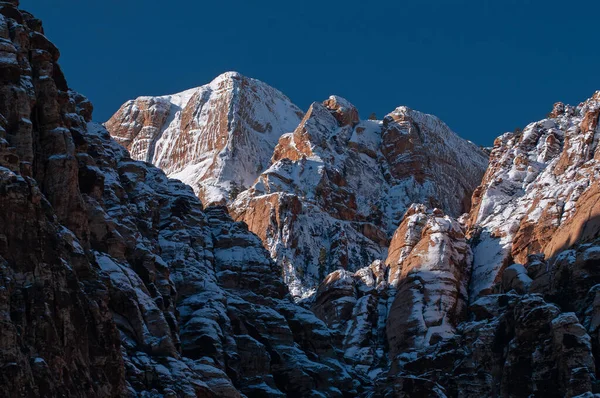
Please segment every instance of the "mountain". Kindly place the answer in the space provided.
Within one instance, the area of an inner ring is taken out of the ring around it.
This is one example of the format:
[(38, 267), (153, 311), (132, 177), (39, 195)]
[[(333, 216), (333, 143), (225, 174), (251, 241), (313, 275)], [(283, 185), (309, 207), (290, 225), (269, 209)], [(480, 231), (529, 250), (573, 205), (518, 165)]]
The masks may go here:
[(295, 296), (309, 297), (326, 275), (340, 266), (349, 271), (355, 271), (376, 260), (385, 258), (391, 237), (411, 203), (424, 203), (431, 207), (438, 207), (456, 216), (469, 210), (471, 194), (481, 180), (487, 165), (487, 155), (474, 144), (460, 138), (436, 117), (401, 106), (381, 120), (360, 120), (357, 109), (344, 98), (333, 96), (322, 103), (313, 103), (302, 121), (293, 133), (283, 135), (276, 147), (269, 167), (258, 178), (254, 185), (240, 195), (230, 206), (233, 217), (247, 223), (251, 231), (260, 236), (273, 257), (283, 267), (285, 279)]
[[(58, 62), (60, 53), (45, 35), (41, 22), (13, 1), (0, 3), (0, 391), (6, 397), (420, 397), (597, 397), (600, 353), (600, 228), (599, 217), (600, 93), (575, 107), (557, 103), (548, 118), (496, 139), (486, 171), (486, 158), (474, 145), (457, 137), (438, 119), (401, 106), (382, 120), (361, 120), (355, 107), (338, 96), (313, 105), (289, 132), (282, 131), (270, 150), (269, 163), (239, 196), (225, 173), (209, 181), (221, 197), (203, 207), (198, 186), (190, 187), (149, 162), (135, 160), (123, 145), (102, 125), (92, 122), (92, 103), (69, 88)], [(271, 257), (298, 271), (304, 254), (317, 255), (317, 276), (311, 271), (290, 283), (288, 270)], [(223, 169), (239, 167), (239, 160), (254, 158), (224, 156)], [(149, 121), (142, 135), (147, 139), (165, 126)], [(248, 79), (228, 73), (219, 81)], [(157, 115), (157, 107), (135, 122)], [(260, 130), (241, 129), (239, 135), (254, 134)], [(212, 132), (215, 121), (204, 126)]]
[(209, 84), (174, 96), (142, 97), (124, 104), (106, 124), (112, 136), (132, 153), (133, 158), (148, 161), (163, 169), (168, 175), (192, 186), (205, 205), (227, 204), (234, 219), (248, 224), (250, 230), (258, 235), (283, 271), (284, 278), (295, 298), (310, 297), (326, 275), (340, 265), (349, 270), (355, 270), (385, 256), (390, 238), (410, 204), (415, 202), (441, 208), (456, 216), (469, 210), (471, 194), (480, 182), (487, 165), (487, 154), (477, 146), (458, 137), (438, 118), (403, 107), (397, 108), (382, 120), (360, 120), (358, 111), (349, 101), (334, 95), (322, 103), (313, 103), (305, 115), (282, 94), (264, 83), (229, 71)]
[(245, 77), (235, 72), (227, 72), (217, 77), (209, 84), (177, 94), (157, 97), (141, 97), (125, 103), (105, 125), (114, 139), (129, 150), (133, 159), (147, 161), (163, 169), (167, 175), (190, 185), (205, 204), (226, 204), (231, 194), (249, 187), (267, 165), (280, 136), (295, 129), (304, 113), (279, 91), (257, 80)]

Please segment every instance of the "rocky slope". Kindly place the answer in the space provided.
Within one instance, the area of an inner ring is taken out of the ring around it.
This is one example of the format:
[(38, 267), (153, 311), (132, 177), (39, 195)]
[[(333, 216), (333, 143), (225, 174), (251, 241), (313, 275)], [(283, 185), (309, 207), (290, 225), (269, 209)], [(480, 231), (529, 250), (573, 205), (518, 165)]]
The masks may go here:
[(260, 175), (252, 187), (239, 195), (230, 207), (234, 218), (246, 222), (251, 230), (260, 236), (273, 257), (282, 266), (285, 279), (294, 295), (304, 297), (311, 295), (325, 275), (339, 267), (354, 271), (375, 260), (385, 258), (389, 241), (411, 203), (424, 203), (431, 207), (439, 207), (456, 217), (470, 208), (470, 195), (480, 181), (487, 164), (486, 155), (477, 146), (458, 137), (438, 118), (400, 106), (381, 121), (373, 120), (360, 121), (356, 107), (340, 97), (333, 96), (323, 103), (313, 103), (302, 121), (293, 133), (283, 135), (275, 149), (271, 166)]
[(178, 179), (192, 187), (205, 204), (224, 204), (238, 192), (251, 185), (268, 164), (280, 136), (295, 129), (304, 113), (279, 91), (257, 80), (245, 77), (235, 72), (228, 72), (217, 77), (209, 84), (177, 94), (158, 97), (141, 97), (125, 103), (105, 125), (115, 139), (129, 150), (133, 159), (147, 161), (161, 168), (170, 177)]

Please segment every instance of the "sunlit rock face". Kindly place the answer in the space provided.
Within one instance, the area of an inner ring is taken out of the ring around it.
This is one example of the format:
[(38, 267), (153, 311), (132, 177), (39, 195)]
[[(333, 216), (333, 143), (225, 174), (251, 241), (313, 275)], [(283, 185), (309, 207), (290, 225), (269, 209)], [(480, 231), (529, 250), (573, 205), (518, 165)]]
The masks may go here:
[(395, 298), (391, 306), (387, 324), (387, 336), (391, 356), (411, 348), (432, 345), (453, 335), (459, 322), (466, 319), (467, 291), (468, 277), (471, 271), (472, 253), (464, 235), (464, 226), (438, 209), (434, 209), (428, 213), (424, 206), (413, 206), (409, 210), (392, 241), (387, 262), (390, 268), (389, 283), (396, 288)]
[(322, 103), (313, 103), (302, 121), (294, 131), (281, 137), (272, 157), (270, 167), (261, 174), (251, 188), (240, 194), (230, 207), (233, 218), (246, 222), (251, 230), (261, 237), (271, 255), (282, 267), (286, 281), (295, 297), (309, 297), (326, 275), (339, 267), (353, 272), (378, 259), (385, 259), (390, 239), (411, 203), (416, 202), (439, 207), (456, 217), (469, 209), (471, 193), (479, 183), (487, 165), (487, 155), (475, 145), (458, 137), (440, 119), (401, 106), (381, 120), (359, 120), (356, 108), (344, 98), (333, 96)]
[(227, 72), (217, 77), (209, 84), (180, 93), (158, 97), (142, 97), (126, 102), (105, 125), (115, 140), (129, 150), (133, 159), (150, 162), (162, 169), (169, 177), (176, 178), (192, 187), (204, 204), (225, 204), (239, 192), (252, 185), (257, 176), (268, 166), (273, 150), (282, 134), (295, 130), (304, 113), (279, 91), (257, 80), (245, 77), (235, 72)]
[(491, 153), (490, 164), (481, 184), (474, 193), (469, 223), (474, 244), (474, 270), (470, 288), (472, 299), (492, 290), (500, 280), (504, 268), (514, 262), (526, 263), (529, 255), (543, 253), (549, 258), (576, 244), (589, 241), (598, 235), (599, 225), (598, 179), (600, 174), (600, 150), (598, 144), (600, 133), (597, 128), (600, 109), (600, 96), (597, 92), (593, 97), (575, 107), (557, 103), (547, 119), (530, 124), (522, 131), (507, 133), (497, 138)]

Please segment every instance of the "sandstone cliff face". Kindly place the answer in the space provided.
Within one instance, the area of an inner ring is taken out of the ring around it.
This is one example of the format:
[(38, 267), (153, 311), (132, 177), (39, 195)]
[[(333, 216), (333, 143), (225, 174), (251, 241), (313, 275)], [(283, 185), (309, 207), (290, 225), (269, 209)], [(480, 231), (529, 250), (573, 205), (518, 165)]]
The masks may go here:
[(473, 208), (470, 214), (471, 235), (477, 243), (474, 247), (474, 271), (471, 287), (472, 300), (483, 293), (491, 291), (499, 281), (502, 269), (513, 262), (525, 263), (529, 254), (544, 253), (550, 257), (573, 245), (593, 238), (598, 232), (598, 207), (597, 196), (600, 171), (599, 133), (597, 128), (600, 105), (598, 93), (577, 107), (566, 106), (561, 103), (556, 104), (549, 118), (529, 125), (521, 132), (504, 134), (496, 140), (490, 159), (490, 164), (482, 183), (473, 196)]
[(285, 279), (295, 296), (305, 297), (313, 293), (324, 276), (339, 267), (355, 271), (376, 260), (385, 258), (389, 241), (408, 207), (414, 202), (441, 207), (455, 216), (469, 208), (469, 195), (479, 182), (487, 164), (484, 152), (472, 144), (459, 138), (436, 117), (400, 107), (380, 121), (372, 120), (360, 121), (355, 106), (340, 97), (333, 96), (323, 103), (313, 103), (302, 121), (293, 133), (283, 135), (275, 149), (270, 167), (262, 173), (250, 189), (242, 193), (230, 207), (234, 218), (246, 222), (251, 230), (260, 236), (273, 257), (283, 267)]
[(225, 204), (240, 191), (250, 186), (268, 164), (276, 144), (281, 135), (295, 129), (304, 113), (277, 90), (257, 80), (245, 77), (235, 72), (227, 72), (214, 79), (210, 84), (176, 94), (159, 97), (141, 97), (124, 104), (105, 125), (115, 139), (129, 150), (133, 159), (147, 161), (161, 168), (169, 176), (192, 186), (204, 204)]
[[(0, 383), (8, 396), (77, 396), (81, 397), (156, 396), (240, 397), (245, 396), (296, 396), (357, 394), (358, 387), (333, 348), (331, 334), (323, 322), (292, 302), (278, 269), (256, 236), (230, 218), (225, 208), (215, 207), (205, 211), (192, 189), (147, 163), (134, 161), (101, 125), (91, 123), (91, 105), (83, 96), (70, 91), (57, 63), (59, 51), (44, 37), (41, 22), (11, 3), (0, 3), (0, 39), (5, 56), (0, 57), (0, 208), (0, 311), (3, 321), (0, 327)], [(150, 123), (160, 125), (160, 116), (152, 117)]]
[(410, 352), (418, 352), (443, 341), (456, 338), (458, 325), (467, 319), (467, 285), (472, 259), (471, 251), (464, 234), (464, 226), (438, 209), (429, 210), (423, 205), (413, 205), (408, 210), (392, 241), (388, 258), (385, 262), (377, 260), (369, 266), (352, 273), (344, 270), (337, 270), (326, 277), (319, 287), (311, 304), (314, 313), (333, 330), (337, 346), (343, 350), (345, 361), (353, 365), (356, 373), (368, 379), (375, 379), (388, 373), (390, 366), (396, 364), (396, 356)]
[[(415, 347), (434, 345), (439, 341), (451, 337), (460, 321), (465, 319), (467, 299), (467, 282), (472, 262), (471, 250), (465, 239), (463, 228), (458, 222), (445, 215), (437, 208), (428, 213), (424, 206), (413, 206), (409, 210), (393, 239), (390, 250), (392, 255), (386, 261), (390, 267), (389, 280), (391, 285), (396, 288), (387, 323), (388, 342), (391, 356)], [(394, 250), (396, 247), (403, 252), (397, 260)]]

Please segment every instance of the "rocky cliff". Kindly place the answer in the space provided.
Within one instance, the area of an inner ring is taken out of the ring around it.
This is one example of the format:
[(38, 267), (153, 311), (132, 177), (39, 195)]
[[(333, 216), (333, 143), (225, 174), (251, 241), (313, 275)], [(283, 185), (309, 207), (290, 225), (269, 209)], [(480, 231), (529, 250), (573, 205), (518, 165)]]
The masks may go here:
[[(594, 397), (599, 391), (600, 348), (599, 94), (575, 107), (557, 103), (548, 118), (497, 138), (486, 170), (483, 152), (455, 135), (438, 119), (401, 106), (382, 120), (361, 120), (355, 107), (338, 96), (312, 105), (304, 117), (286, 98), (261, 83), (229, 72), (209, 85), (174, 97), (140, 99), (127, 105), (109, 123), (118, 134), (92, 122), (92, 106), (86, 98), (70, 89), (58, 63), (60, 52), (45, 36), (42, 23), (13, 2), (0, 2), (0, 323), (0, 395), (10, 397), (286, 397)], [(172, 156), (162, 167), (187, 167), (189, 159), (172, 155), (187, 152), (209, 172), (190, 187), (150, 163), (132, 157), (155, 161), (156, 148)], [(243, 182), (253, 185), (233, 200), (233, 175), (250, 164), (256, 166)], [(216, 144), (207, 137), (218, 132), (224, 147), (188, 152), (189, 139)], [(270, 110), (263, 120), (239, 109), (258, 109), (260, 103)], [(203, 206), (199, 198), (216, 191), (214, 206)], [(183, 137), (181, 143), (157, 144), (171, 134)], [(309, 293), (298, 305), (287, 287), (297, 296)], [(229, 156), (240, 148), (250, 152)]]
[[(352, 350), (351, 341), (361, 341), (360, 351), (351, 351), (374, 381), (377, 396), (498, 396), (509, 397), (542, 396), (546, 397), (591, 396), (598, 391), (597, 372), (600, 349), (597, 319), (600, 259), (600, 227), (598, 221), (598, 141), (598, 94), (576, 107), (556, 104), (547, 119), (528, 125), (524, 130), (505, 134), (496, 140), (482, 184), (474, 193), (471, 212), (454, 221), (439, 210), (428, 210), (421, 205), (411, 206), (394, 235), (384, 264), (375, 264), (379, 277), (366, 284), (378, 288), (365, 288), (361, 276), (369, 273), (368, 268), (346, 278), (335, 273), (327, 277), (317, 290), (314, 313), (334, 328), (341, 324), (346, 337), (342, 343), (347, 350)], [(343, 321), (331, 323), (332, 313)], [(358, 326), (357, 322), (368, 323), (368, 328)]]
[(82, 96), (70, 90), (58, 64), (59, 52), (44, 34), (40, 21), (11, 3), (0, 3), (0, 41), (2, 45), (0, 99), (0, 232), (1, 307), (0, 346), (2, 395), (11, 396), (69, 396), (92, 397), (143, 396), (296, 396), (357, 394), (362, 387), (353, 380), (333, 348), (331, 334), (323, 322), (292, 302), (278, 270), (258, 238), (229, 217), (225, 208), (204, 209), (192, 189), (148, 163), (136, 161), (98, 124), (91, 123), (92, 105)]
[(487, 163), (486, 154), (475, 145), (458, 137), (438, 118), (400, 106), (381, 121), (373, 120), (361, 121), (355, 107), (345, 99), (333, 96), (322, 103), (313, 103), (300, 124), (294, 131), (281, 137), (272, 157), (271, 166), (260, 175), (252, 187), (239, 195), (230, 207), (234, 218), (246, 222), (251, 230), (260, 236), (274, 259), (282, 266), (286, 282), (295, 296), (304, 297), (311, 295), (325, 275), (340, 266), (349, 271), (355, 271), (376, 260), (385, 258), (391, 237), (411, 203), (424, 203), (431, 207), (439, 207), (456, 217), (470, 208), (470, 196), (482, 177)]
[(486, 292), (492, 291), (500, 281), (502, 270), (511, 263), (526, 263), (530, 254), (544, 253), (545, 257), (552, 257), (571, 247), (595, 239), (599, 230), (598, 219), (600, 208), (598, 200), (600, 168), (600, 133), (597, 128), (600, 111), (600, 93), (596, 93), (593, 97), (575, 107), (556, 103), (548, 118), (528, 125), (523, 130), (504, 134), (496, 139), (490, 158), (490, 165), (481, 184), (473, 195), (473, 207), (470, 213), (470, 234), (474, 241), (474, 267), (471, 288), (472, 300)]

